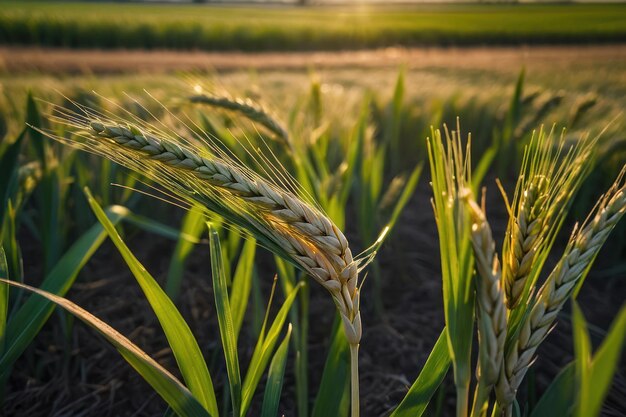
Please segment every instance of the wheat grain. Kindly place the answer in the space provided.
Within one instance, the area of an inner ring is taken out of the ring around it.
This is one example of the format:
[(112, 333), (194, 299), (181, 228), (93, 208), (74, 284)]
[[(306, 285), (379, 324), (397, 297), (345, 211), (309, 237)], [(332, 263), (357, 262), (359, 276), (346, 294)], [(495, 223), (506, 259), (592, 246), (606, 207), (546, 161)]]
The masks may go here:
[(527, 318), (522, 324), (518, 337), (511, 349), (507, 352), (496, 391), (501, 408), (510, 415), (510, 406), (520, 385), (534, 358), (535, 353), (539, 345), (551, 330), (559, 312), (576, 287), (584, 277), (594, 259), (610, 233), (626, 211), (626, 187), (622, 182), (624, 170), (616, 182), (600, 201), (592, 217), (580, 228), (575, 230), (570, 239), (564, 254), (539, 291), (535, 302)]

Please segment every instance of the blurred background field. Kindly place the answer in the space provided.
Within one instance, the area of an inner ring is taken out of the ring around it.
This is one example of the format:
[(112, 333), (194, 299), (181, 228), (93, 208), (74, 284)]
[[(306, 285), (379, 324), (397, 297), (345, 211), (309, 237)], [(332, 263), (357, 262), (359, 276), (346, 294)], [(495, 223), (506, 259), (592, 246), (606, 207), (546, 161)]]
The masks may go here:
[(152, 5), (138, 4), (110, 4), (79, 2), (58, 2), (2, 1), (0, 12), (0, 43), (6, 44), (82, 48), (123, 48), (227, 50), (260, 51), (265, 50), (336, 50), (393, 46), (458, 45), (488, 44), (493, 45), (617, 42), (626, 40), (626, 11), (622, 4), (430, 4), (395, 6), (356, 4), (348, 6), (298, 7), (288, 4), (246, 6), (171, 4)]
[[(475, 165), (487, 154), (484, 165), (494, 231), (500, 237), (506, 226), (506, 212), (494, 178), (501, 178), (510, 198), (523, 148), (541, 125), (574, 143), (584, 134), (601, 135), (596, 164), (574, 203), (554, 255), (558, 257), (573, 223), (584, 216), (626, 163), (626, 7), (621, 4), (517, 4), (296, 7), (292, 6), (74, 3), (0, 1), (0, 155), (5, 156), (28, 123), (68, 132), (45, 121), (51, 103), (73, 105), (68, 100), (117, 112), (113, 102), (143, 118), (150, 112), (178, 130), (184, 127), (171, 113), (183, 115), (234, 147), (233, 135), (261, 146), (264, 139), (281, 160), (289, 161), (289, 151), (272, 140), (271, 134), (235, 112), (190, 104), (188, 97), (200, 93), (244, 99), (266, 110), (282, 123), (306, 153), (313, 191), (331, 217), (345, 227), (356, 252), (369, 246), (392, 215), (393, 208), (415, 169), (427, 160), (425, 138), (431, 135), (431, 126), (455, 125), (458, 116), (463, 132), (471, 132)], [(122, 204), (137, 217), (118, 226), (127, 244), (162, 286), (169, 290), (199, 341), (219, 393), (227, 392), (227, 377), (219, 341), (206, 240), (181, 250), (187, 228), (184, 211), (112, 184), (145, 189), (131, 174), (109, 162), (58, 145), (27, 128), (19, 155), (18, 206), (5, 212), (3, 244), (13, 249), (13, 271), (20, 280), (38, 286), (74, 243), (95, 222), (81, 189), (88, 185), (101, 205)], [(393, 230), (363, 288), (364, 333), (361, 362), (362, 416), (387, 416), (402, 399), (421, 368), (443, 325), (440, 267), (427, 164), (401, 216), (401, 226)], [(4, 381), (3, 415), (161, 416), (167, 407), (106, 342), (62, 312), (56, 312), (24, 351)], [(169, 369), (176, 368), (173, 356), (149, 307), (112, 244), (107, 242), (92, 256), (66, 295), (128, 336)], [(330, 391), (348, 392), (322, 383), (333, 339), (332, 301), (312, 281), (289, 319), (309, 335), (292, 346), (309, 356), (304, 370), (291, 353), (280, 408), (287, 416), (325, 417), (322, 404)], [(593, 342), (601, 341), (626, 294), (626, 224), (620, 224), (599, 258), (579, 299), (592, 328)], [(565, 310), (556, 329), (539, 351), (540, 359), (523, 388), (523, 403), (531, 409), (557, 372), (572, 359), (570, 316)], [(266, 250), (259, 248), (252, 280), (253, 284), (239, 346), (242, 359), (250, 357), (277, 265)], [(626, 377), (620, 369), (602, 414), (608, 416), (626, 415)], [(453, 415), (452, 384), (447, 380), (426, 413), (430, 416)], [(226, 227), (221, 232), (233, 271), (242, 255), (242, 243)], [(359, 169), (347, 180), (347, 163), (358, 148)], [(259, 412), (263, 394), (259, 388), (249, 415)], [(11, 296), (13, 312), (26, 295)], [(337, 416), (348, 412), (339, 396)]]

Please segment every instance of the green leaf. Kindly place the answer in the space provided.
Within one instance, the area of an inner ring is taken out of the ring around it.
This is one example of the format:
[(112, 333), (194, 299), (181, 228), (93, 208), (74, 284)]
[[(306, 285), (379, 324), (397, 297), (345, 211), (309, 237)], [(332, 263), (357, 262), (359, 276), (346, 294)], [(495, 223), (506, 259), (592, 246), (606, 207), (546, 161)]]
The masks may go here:
[(433, 139), (428, 141), (428, 147), (433, 193), (433, 205), (438, 229), (442, 275), (444, 310), (445, 319), (448, 336), (448, 346), (452, 360), (457, 397), (457, 414), (466, 416), (471, 374), (471, 354), (473, 337), (474, 317), (473, 260), (470, 244), (470, 222), (466, 211), (462, 206), (458, 193), (468, 186), (467, 182), (471, 176), (469, 162), (469, 146), (465, 152), (458, 131), (451, 136), (446, 128), (444, 142), (440, 131), (433, 131)]
[(562, 369), (552, 382), (533, 409), (529, 417), (543, 417), (566, 416), (570, 415), (575, 400), (576, 384), (576, 370), (575, 363), (571, 362)]
[(471, 186), (472, 190), (475, 195), (479, 195), (479, 190), (480, 190), (482, 181), (492, 165), (495, 158), (498, 154), (498, 148), (495, 146), (491, 146), (482, 154), (478, 163), (472, 173), (472, 181)]
[(225, 357), (230, 389), (231, 398), (234, 416), (240, 415), (241, 399), (241, 380), (236, 337), (231, 310), (227, 285), (227, 278), (224, 270), (222, 253), (218, 234), (213, 228), (211, 224), (207, 223), (209, 230), (210, 248), (213, 286), (221, 338)]
[(579, 366), (577, 376), (580, 387), (578, 398), (576, 416), (581, 417), (592, 417), (600, 415), (601, 407), (611, 385), (612, 379), (618, 365), (626, 336), (626, 306), (622, 307), (603, 342), (592, 359), (590, 359), (590, 347), (589, 340), (583, 341), (576, 340), (578, 338), (585, 339), (579, 333), (587, 332), (582, 313), (574, 301), (574, 332), (576, 344), (576, 355), (577, 361), (583, 361)]
[(170, 261), (166, 282), (166, 292), (173, 300), (177, 299), (180, 292), (185, 263), (200, 235), (204, 229), (204, 215), (202, 211), (198, 209), (192, 208), (185, 216), (178, 240), (174, 252)]
[[(572, 319), (576, 374), (576, 378), (579, 385), (578, 402), (578, 410), (582, 409), (584, 404), (588, 402), (585, 397), (589, 392), (587, 385), (589, 380), (590, 363), (591, 357), (591, 343), (589, 334), (587, 329), (587, 325), (581, 310), (576, 301), (572, 300)], [(593, 417), (590, 415), (584, 417)]]
[(46, 143), (43, 134), (34, 128), (42, 128), (43, 126), (42, 120), (40, 112), (31, 92), (28, 93), (26, 108), (26, 124), (32, 128), (29, 131), (29, 135), (38, 157), (42, 165), (44, 172), (48, 170), (47, 166)]
[(250, 405), (252, 398), (264, 371), (267, 366), (272, 354), (280, 333), (290, 309), (302, 284), (297, 284), (294, 289), (286, 298), (282, 306), (276, 316), (267, 334), (261, 335), (253, 353), (248, 370), (243, 383), (241, 416), (245, 415)]
[(230, 298), (230, 302), (233, 319), (235, 335), (238, 339), (241, 328), (248, 303), (252, 285), (252, 280), (254, 269), (254, 262), (256, 251), (256, 240), (250, 237), (245, 243), (241, 252), (233, 279)]
[(392, 100), (390, 105), (384, 137), (386, 145), (389, 146), (391, 161), (397, 166), (400, 161), (401, 146), (400, 139), (401, 128), (402, 106), (405, 90), (405, 70), (404, 68), (399, 71), (395, 86)]
[(263, 401), (261, 417), (274, 417), (278, 415), (278, 411), (285, 370), (290, 338), (292, 329), (291, 325), (288, 326), (287, 334), (281, 344), (278, 348), (271, 362)]
[(204, 228), (203, 222), (199, 222), (201, 226), (197, 235), (182, 230), (180, 231), (176, 229), (150, 218), (132, 213), (129, 213), (128, 217), (125, 219), (126, 223), (132, 224), (140, 229), (169, 239), (187, 242), (193, 244), (200, 243), (199, 234)]
[[(54, 308), (50, 303), (34, 297), (30, 297), (15, 314), (10, 317), (6, 327), (5, 349), (0, 359), (0, 373), (4, 373), (28, 346), (47, 320)], [(72, 245), (46, 277), (41, 286), (42, 290), (63, 296), (73, 284), (79, 272), (106, 238), (106, 233), (100, 224), (95, 224)], [(114, 206), (106, 209), (106, 215), (112, 224), (119, 222), (128, 213), (124, 207)]]
[(339, 203), (342, 207), (346, 206), (352, 187), (353, 180), (355, 176), (359, 179), (358, 174), (360, 170), (361, 158), (363, 154), (363, 146), (365, 139), (368, 122), (370, 101), (368, 97), (363, 104), (355, 127), (353, 130), (351, 140), (349, 140), (349, 148), (345, 163), (347, 167), (343, 177), (342, 186), (338, 198)]
[[(4, 335), (6, 327), (8, 310), (9, 296), (9, 287), (5, 284), (0, 284), (0, 352), (4, 351), (3, 350), (4, 340)], [(0, 278), (9, 279), (8, 266), (4, 248), (0, 242)]]
[(387, 227), (391, 230), (393, 229), (396, 223), (404, 208), (413, 194), (418, 183), (422, 172), (423, 164), (421, 163), (415, 167), (406, 183), (400, 196), (397, 200), (395, 205), (391, 216), (388, 222)]
[(129, 267), (154, 311), (165, 333), (182, 375), (189, 388), (194, 395), (212, 416), (218, 416), (218, 409), (212, 382), (210, 375), (196, 340), (191, 331), (172, 301), (167, 296), (155, 280), (135, 257), (123, 241), (114, 226), (108, 219), (102, 209), (92, 196), (88, 188), (85, 188), (85, 194), (94, 213), (105, 229)]
[(350, 356), (349, 345), (345, 337), (345, 333), (340, 325), (340, 320), (337, 316), (333, 328), (333, 332), (332, 343), (328, 353), (316, 399), (313, 408), (312, 417), (341, 416), (347, 416), (349, 410), (350, 392)]
[(451, 362), (447, 342), (447, 336), (445, 328), (439, 337), (428, 358), (421, 372), (398, 407), (394, 411), (390, 417), (420, 417), (426, 409), (432, 397), (440, 386), (448, 371)]
[[(4, 151), (0, 156), (0, 225), (4, 218), (7, 207), (8, 201), (15, 187), (17, 179), (19, 163), (19, 156), (22, 142), (25, 136), (26, 130), (24, 129), (15, 141), (6, 147)], [(2, 237), (2, 233), (0, 231), (0, 241)]]
[[(12, 280), (22, 282), (24, 273), (23, 266), (23, 262), (21, 248), (18, 241), (18, 230), (20, 226), (18, 221), (19, 209), (14, 206), (13, 200), (9, 200), (6, 209), (4, 221), (0, 223), (0, 243), (3, 247), (6, 264), (6, 277), (10, 277)], [(16, 298), (16, 303), (21, 299), (21, 295)]]
[(519, 122), (521, 115), (522, 98), (525, 75), (525, 69), (522, 69), (518, 77), (513, 95), (511, 99), (507, 113), (505, 118), (502, 136), (504, 141), (503, 145), (508, 145), (513, 135), (515, 128)]
[(46, 291), (11, 281), (0, 279), (1, 282), (21, 288), (36, 294), (61, 307), (75, 316), (96, 330), (112, 343), (124, 358), (157, 392), (180, 416), (189, 417), (205, 417), (210, 416), (192, 395), (187, 388), (170, 373), (124, 336), (90, 313), (68, 300), (50, 293)]
[[(308, 349), (309, 297), (309, 284), (306, 277), (301, 281), (303, 285), (297, 300), (294, 304), (294, 308), (290, 311), (290, 319), (293, 329), (292, 343), (295, 355), (294, 373), (296, 389), (297, 411), (298, 416), (308, 416), (309, 404), (308, 373)], [(280, 284), (284, 294), (289, 294), (293, 289), (297, 282), (296, 269), (290, 264), (275, 255), (275, 262), (277, 267)]]

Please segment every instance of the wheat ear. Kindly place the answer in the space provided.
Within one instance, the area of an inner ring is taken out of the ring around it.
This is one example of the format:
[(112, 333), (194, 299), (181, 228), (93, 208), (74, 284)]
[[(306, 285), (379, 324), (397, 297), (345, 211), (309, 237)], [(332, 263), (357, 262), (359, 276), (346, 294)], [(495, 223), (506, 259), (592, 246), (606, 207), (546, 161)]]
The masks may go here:
[(517, 339), (507, 353), (496, 390), (500, 407), (507, 415), (512, 411), (510, 406), (525, 375), (533, 361), (537, 348), (552, 328), (558, 313), (586, 274), (593, 261), (610, 233), (626, 211), (626, 187), (622, 182), (625, 173), (623, 170), (612, 188), (602, 197), (592, 217), (580, 228), (574, 231), (562, 257), (539, 291), (535, 302), (527, 318), (523, 323)]
[(552, 141), (552, 132), (548, 136), (541, 130), (537, 136), (533, 135), (531, 142), (526, 148), (509, 221), (503, 253), (503, 278), (507, 307), (511, 310), (527, 300), (529, 289), (535, 284), (546, 257), (563, 222), (569, 204), (589, 172), (594, 160), (595, 148), (598, 138), (583, 137), (573, 146), (567, 146), (564, 134), (556, 142)]
[(243, 171), (226, 160), (203, 157), (173, 141), (142, 133), (136, 128), (119, 125), (105, 125), (99, 122), (90, 122), (90, 133), (93, 138), (104, 141), (137, 158), (148, 159), (171, 169), (184, 172), (198, 179), (192, 185), (209, 185), (204, 187), (195, 187), (191, 193), (192, 198), (202, 203), (219, 198), (233, 199), (233, 204), (245, 204), (246, 219), (254, 225), (257, 233), (262, 232), (268, 240), (279, 246), (294, 261), (330, 292), (341, 315), (348, 340), (352, 344), (358, 344), (361, 336), (361, 323), (359, 309), (359, 293), (357, 288), (358, 270), (345, 236), (325, 215), (296, 196)]
[(510, 238), (510, 247), (507, 258), (504, 263), (504, 285), (507, 307), (512, 310), (518, 303), (530, 274), (535, 256), (543, 241), (542, 233), (545, 216), (541, 216), (541, 209), (547, 199), (548, 180), (543, 175), (538, 175), (531, 180), (528, 187), (521, 196), (518, 214), (512, 224)]
[(212, 96), (202, 94), (189, 97), (190, 102), (204, 104), (215, 107), (233, 111), (241, 114), (250, 120), (263, 126), (272, 133), (277, 139), (290, 146), (290, 138), (287, 131), (280, 122), (261, 106), (248, 99), (245, 100), (237, 98), (233, 98)]
[(503, 359), (507, 328), (507, 315), (501, 281), (501, 270), (491, 229), (485, 215), (484, 205), (484, 199), (481, 207), (474, 201), (469, 190), (465, 190), (464, 195), (472, 223), (471, 238), (478, 277), (475, 279), (479, 344), (479, 361), (477, 369), (478, 384), (476, 390), (472, 415), (480, 416), (486, 414), (487, 399), (498, 378)]

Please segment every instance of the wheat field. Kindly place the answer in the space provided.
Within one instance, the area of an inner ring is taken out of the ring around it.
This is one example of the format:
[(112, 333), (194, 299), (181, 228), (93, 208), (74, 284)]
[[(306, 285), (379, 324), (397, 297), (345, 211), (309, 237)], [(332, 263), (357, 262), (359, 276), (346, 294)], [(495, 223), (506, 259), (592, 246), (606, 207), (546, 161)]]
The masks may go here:
[[(623, 45), (479, 47), (460, 49), (398, 47), (357, 52), (272, 53), (152, 51), (42, 50), (13, 46), (0, 48), (0, 410), (2, 415), (179, 416), (407, 416), (613, 416), (626, 414), (623, 367), (620, 363), (626, 325), (625, 297), (626, 213), (625, 55)], [(102, 6), (79, 4), (68, 13)]]

